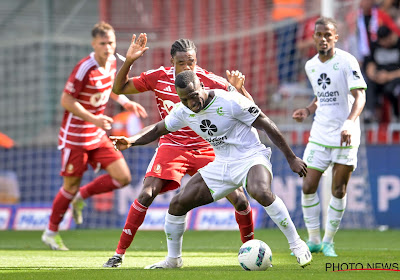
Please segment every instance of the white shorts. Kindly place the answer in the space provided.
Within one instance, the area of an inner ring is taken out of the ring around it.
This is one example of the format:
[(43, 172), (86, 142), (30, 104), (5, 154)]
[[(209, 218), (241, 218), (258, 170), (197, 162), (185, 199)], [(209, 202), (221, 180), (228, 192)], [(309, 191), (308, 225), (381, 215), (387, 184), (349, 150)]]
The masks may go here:
[(234, 162), (222, 162), (217, 159), (200, 169), (198, 171), (207, 185), (213, 197), (214, 201), (216, 201), (224, 197), (241, 186), (246, 187), (247, 175), (251, 167), (259, 164), (265, 166), (272, 176), (272, 165), (270, 161), (271, 153), (271, 149), (268, 148), (250, 157), (239, 159)]
[(308, 143), (304, 152), (303, 159), (306, 163), (308, 167), (319, 171), (324, 172), (328, 168), (331, 163), (336, 163), (344, 165), (352, 166), (354, 167), (353, 172), (357, 166), (357, 159), (358, 147), (348, 148), (330, 148), (318, 145), (314, 143)]

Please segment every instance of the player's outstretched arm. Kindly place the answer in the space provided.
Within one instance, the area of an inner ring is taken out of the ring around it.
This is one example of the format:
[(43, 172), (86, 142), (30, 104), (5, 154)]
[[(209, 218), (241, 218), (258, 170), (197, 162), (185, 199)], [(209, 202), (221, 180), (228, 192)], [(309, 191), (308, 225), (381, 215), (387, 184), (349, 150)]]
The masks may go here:
[(135, 34), (133, 34), (131, 43), (126, 55), (125, 61), (117, 73), (114, 83), (112, 91), (117, 94), (132, 94), (141, 92), (134, 87), (133, 81), (129, 79), (128, 74), (130, 70), (133, 63), (140, 57), (149, 49), (146, 45), (147, 43), (147, 37), (146, 33), (141, 33), (137, 39)]
[(317, 98), (315, 97), (312, 101), (307, 107), (298, 109), (295, 110), (292, 115), (292, 118), (298, 122), (302, 122), (303, 121), (309, 116), (312, 114), (314, 114), (317, 108)]
[(282, 134), (274, 122), (268, 118), (265, 114), (261, 112), (257, 119), (251, 124), (258, 129), (263, 130), (267, 133), (268, 136), (271, 140), (282, 152), (285, 156), (293, 172), (298, 173), (300, 177), (306, 176), (307, 172), (307, 166), (305, 162), (296, 156), (292, 150), (287, 143)]
[(169, 133), (165, 126), (165, 121), (163, 120), (159, 122), (146, 127), (136, 134), (128, 138), (123, 136), (110, 136), (110, 138), (113, 142), (115, 150), (124, 150), (132, 146), (136, 146), (143, 145), (153, 142), (161, 136)]

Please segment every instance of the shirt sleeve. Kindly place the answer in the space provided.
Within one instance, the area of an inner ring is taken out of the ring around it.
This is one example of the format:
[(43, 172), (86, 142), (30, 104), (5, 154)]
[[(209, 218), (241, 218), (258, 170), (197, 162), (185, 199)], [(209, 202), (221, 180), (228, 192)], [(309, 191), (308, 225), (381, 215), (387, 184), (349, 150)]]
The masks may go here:
[(174, 132), (188, 125), (186, 122), (184, 117), (182, 117), (182, 106), (184, 106), (180, 103), (177, 103), (174, 107), (172, 111), (165, 118), (165, 126), (168, 131), (173, 132)]
[(151, 71), (144, 72), (139, 76), (133, 77), (132, 80), (135, 87), (138, 91), (143, 92), (148, 91), (152, 91), (155, 89), (159, 76), (160, 71), (150, 70)]
[(80, 92), (81, 92), (85, 85), (88, 78), (88, 76), (87, 71), (84, 76), (80, 79), (78, 74), (77, 73), (80, 68), (80, 64), (77, 64), (71, 73), (66, 83), (63, 91), (71, 95), (76, 98), (77, 98)]
[(232, 95), (231, 105), (233, 106), (231, 108), (232, 112), (232, 116), (249, 126), (251, 126), (256, 119), (260, 115), (261, 111), (257, 105), (253, 102), (239, 93), (237, 92), (233, 92)]
[(346, 68), (345, 69), (349, 90), (355, 89), (359, 88), (366, 89), (367, 87), (366, 83), (363, 77), (357, 60), (353, 56), (349, 56), (348, 59), (348, 63)]

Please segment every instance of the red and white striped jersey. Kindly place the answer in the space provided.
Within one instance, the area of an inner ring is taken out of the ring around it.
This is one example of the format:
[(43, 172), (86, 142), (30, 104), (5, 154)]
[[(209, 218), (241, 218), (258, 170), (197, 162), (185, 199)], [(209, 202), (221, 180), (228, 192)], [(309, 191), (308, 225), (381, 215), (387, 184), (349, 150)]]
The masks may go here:
[[(175, 67), (170, 67), (164, 68), (163, 66), (157, 69), (144, 72), (139, 76), (133, 78), (134, 87), (141, 92), (150, 91), (154, 91), (157, 105), (161, 118), (164, 119), (169, 113), (175, 104), (180, 102), (179, 96), (177, 95), (174, 84), (175, 82)], [(197, 149), (209, 146), (209, 144), (188, 127), (186, 127), (174, 132), (170, 133), (161, 137), (158, 145), (166, 145), (177, 146), (192, 149)], [(194, 70), (202, 83), (203, 83), (206, 90), (213, 89), (221, 89), (228, 90), (229, 84), (227, 80), (203, 69), (197, 66), (196, 66)]]
[[(115, 56), (111, 56), (107, 62), (105, 68), (99, 66), (94, 57), (93, 51), (90, 55), (82, 59), (75, 67), (69, 77), (64, 89), (65, 92), (71, 95), (88, 111), (96, 115), (102, 115), (105, 109), (111, 93), (112, 87), (116, 72), (116, 61)], [(94, 124), (86, 121), (74, 115), (66, 109), (64, 115), (59, 134), (59, 150), (65, 147), (72, 148), (80, 148), (86, 150), (91, 150), (97, 148), (100, 144), (101, 139), (105, 134), (104, 130), (95, 126)]]

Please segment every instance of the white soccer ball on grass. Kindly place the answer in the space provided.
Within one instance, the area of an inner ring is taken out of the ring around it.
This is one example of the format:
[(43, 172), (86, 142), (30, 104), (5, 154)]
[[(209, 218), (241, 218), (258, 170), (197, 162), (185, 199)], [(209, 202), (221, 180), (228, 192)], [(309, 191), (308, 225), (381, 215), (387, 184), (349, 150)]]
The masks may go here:
[(264, 271), (268, 269), (268, 268), (272, 266), (272, 253), (270, 247), (264, 242), (260, 240), (254, 239), (244, 243), (239, 249), (238, 258), (239, 263), (244, 270), (253, 271)]

